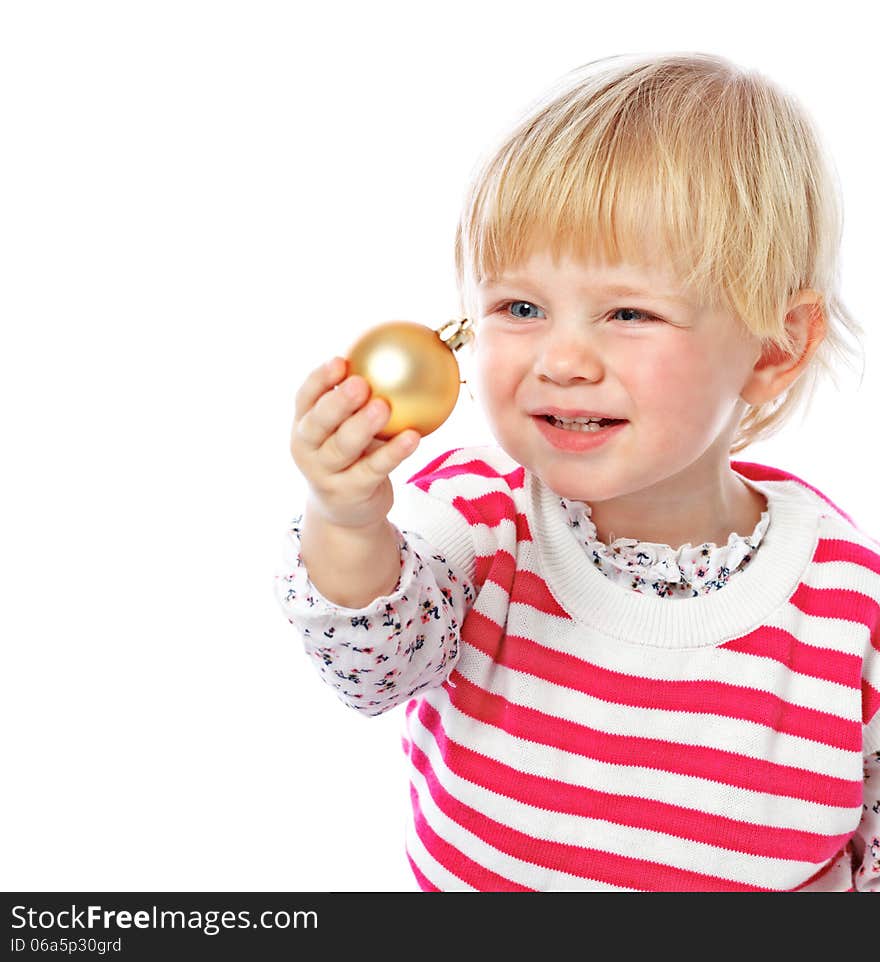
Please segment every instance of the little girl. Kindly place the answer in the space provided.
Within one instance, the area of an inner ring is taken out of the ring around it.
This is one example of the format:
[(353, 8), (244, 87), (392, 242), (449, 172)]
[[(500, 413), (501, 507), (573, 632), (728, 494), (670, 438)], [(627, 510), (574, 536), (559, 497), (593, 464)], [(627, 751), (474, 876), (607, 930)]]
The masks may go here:
[(413, 475), (400, 493), (399, 526), (388, 519), (395, 498), (388, 476), (419, 443), (411, 429), (384, 443), (375, 438), (391, 411), (339, 357), (308, 376), (297, 393), (291, 452), (308, 485), (307, 503), (288, 531), (285, 566), (276, 576), (277, 598), (323, 678), (348, 705), (370, 717), (404, 704), (412, 806), (406, 849), (418, 885), (425, 890), (880, 891), (880, 547), (820, 490), (784, 470), (729, 457), (777, 430), (813, 393), (817, 373), (845, 344), (841, 328), (861, 332), (837, 296), (840, 206), (816, 132), (793, 99), (761, 76), (713, 55), (669, 55), (604, 61), (573, 72), (536, 104), (477, 169), (455, 239), (462, 313), (474, 320), (473, 356), (478, 394), (498, 445), (451, 449)]

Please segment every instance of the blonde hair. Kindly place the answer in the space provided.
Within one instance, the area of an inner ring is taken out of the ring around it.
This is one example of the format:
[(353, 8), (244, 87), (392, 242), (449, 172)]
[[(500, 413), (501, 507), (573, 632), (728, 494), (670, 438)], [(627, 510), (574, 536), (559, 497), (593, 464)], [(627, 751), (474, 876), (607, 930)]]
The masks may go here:
[(755, 71), (743, 69), (720, 56), (692, 53), (606, 58), (572, 70), (536, 102), (476, 167), (466, 192), (455, 238), (455, 269), (462, 313), (476, 322), (478, 314), (474, 285), (522, 263), (538, 248), (589, 260), (644, 260), (663, 249), (683, 284), (704, 301), (731, 310), (768, 350), (793, 354), (794, 346), (784, 324), (787, 300), (806, 287), (821, 294), (828, 331), (804, 371), (787, 390), (768, 404), (751, 406), (741, 419), (732, 442), (731, 454), (776, 432), (806, 400), (805, 415), (822, 370), (835, 382), (833, 356), (848, 362), (844, 328), (858, 340), (865, 332), (843, 304), (838, 292), (842, 207), (835, 173), (814, 126), (793, 97)]

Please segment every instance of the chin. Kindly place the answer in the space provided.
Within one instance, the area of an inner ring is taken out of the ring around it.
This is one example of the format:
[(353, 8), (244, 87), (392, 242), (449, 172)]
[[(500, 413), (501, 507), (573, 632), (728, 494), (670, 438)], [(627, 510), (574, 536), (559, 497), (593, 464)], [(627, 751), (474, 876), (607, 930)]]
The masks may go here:
[(556, 494), (569, 500), (580, 501), (592, 504), (613, 499), (621, 494), (620, 483), (607, 478), (597, 477), (589, 478), (586, 473), (590, 470), (585, 467), (579, 468), (573, 465), (569, 465), (559, 471), (550, 466), (545, 469), (529, 469), (537, 476)]
[(541, 481), (557, 495), (570, 500), (590, 502), (591, 498), (591, 492), (585, 489), (583, 485), (574, 481), (569, 477), (558, 477), (554, 471), (537, 470), (526, 465), (533, 474), (541, 479)]

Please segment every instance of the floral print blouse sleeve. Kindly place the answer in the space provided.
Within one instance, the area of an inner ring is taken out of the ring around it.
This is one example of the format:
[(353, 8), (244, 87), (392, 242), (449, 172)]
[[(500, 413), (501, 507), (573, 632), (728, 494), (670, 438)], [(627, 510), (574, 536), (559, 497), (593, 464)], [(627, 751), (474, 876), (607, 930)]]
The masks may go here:
[(854, 847), (853, 878), (853, 886), (856, 891), (880, 893), (880, 751), (874, 751), (865, 756), (864, 765), (864, 784), (863, 815), (858, 829), (852, 841)]
[(300, 631), (309, 659), (342, 701), (368, 716), (376, 716), (411, 698), (416, 692), (445, 682), (459, 657), (461, 624), (474, 599), (474, 586), (462, 572), (455, 569), (417, 533), (396, 528), (400, 553), (401, 574), (393, 592), (360, 609), (344, 608), (326, 599), (311, 582), (301, 556), (300, 537), (302, 513), (290, 524), (284, 544), (284, 568), (275, 575), (275, 594), (290, 622)]

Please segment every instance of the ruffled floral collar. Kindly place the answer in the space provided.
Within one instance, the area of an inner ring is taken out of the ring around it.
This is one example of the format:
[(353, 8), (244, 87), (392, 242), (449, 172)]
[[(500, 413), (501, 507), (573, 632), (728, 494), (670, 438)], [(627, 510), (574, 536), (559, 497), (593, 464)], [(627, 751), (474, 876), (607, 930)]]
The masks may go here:
[(726, 545), (717, 546), (713, 543), (705, 543), (695, 547), (688, 543), (675, 550), (669, 545), (619, 538), (606, 545), (597, 539), (597, 529), (591, 518), (591, 507), (585, 502), (560, 498), (560, 506), (569, 524), (598, 569), (613, 581), (640, 593), (653, 593), (661, 597), (676, 599), (692, 597), (722, 588), (733, 574), (743, 569), (754, 556), (769, 524), (769, 511), (765, 510), (752, 533), (747, 538), (731, 532)]

